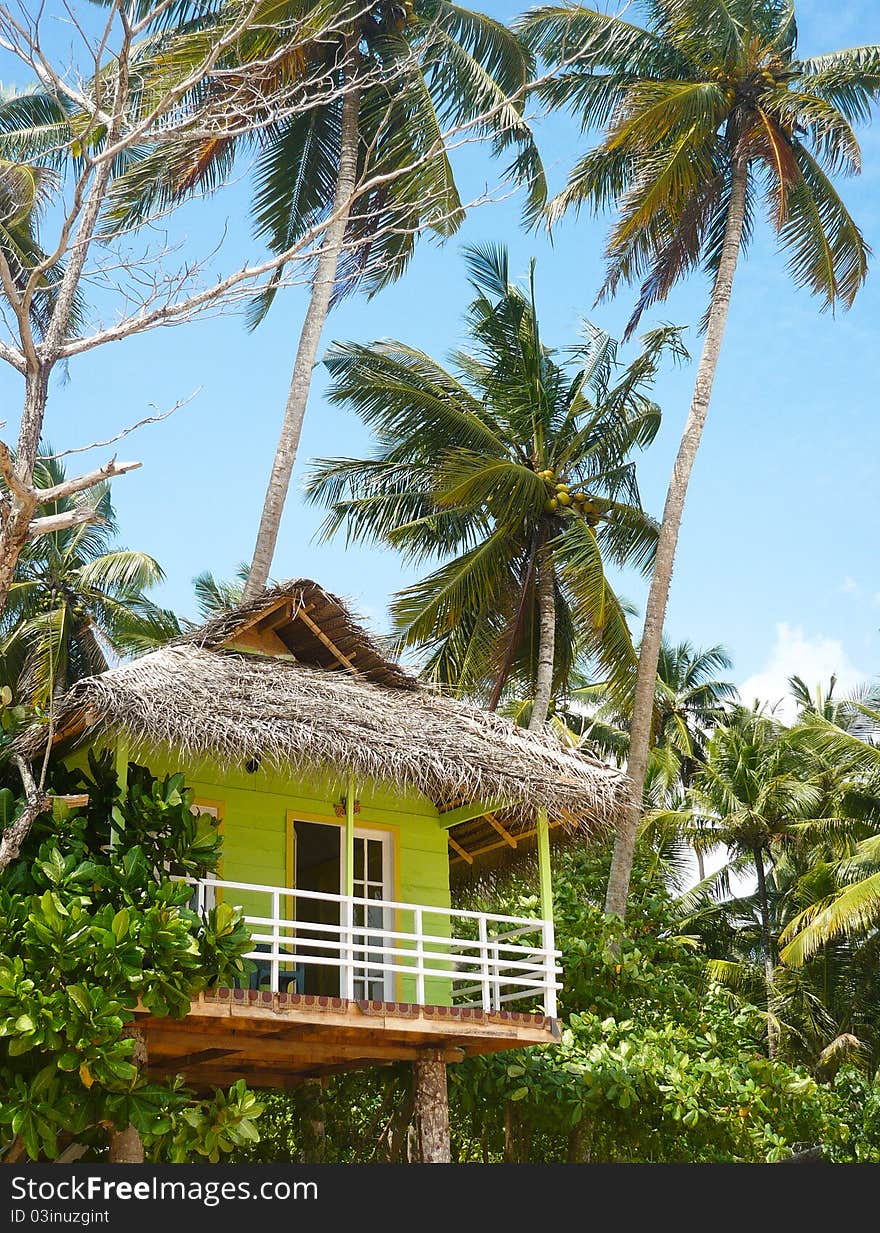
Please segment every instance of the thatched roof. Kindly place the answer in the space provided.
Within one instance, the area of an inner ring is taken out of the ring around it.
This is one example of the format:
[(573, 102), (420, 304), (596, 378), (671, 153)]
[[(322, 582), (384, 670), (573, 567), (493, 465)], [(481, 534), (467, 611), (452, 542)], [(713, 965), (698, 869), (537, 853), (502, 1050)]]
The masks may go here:
[[(554, 824), (591, 831), (615, 822), (622, 804), (624, 779), (620, 772), (562, 744), (552, 733), (531, 734), (502, 717), (430, 691), (388, 659), (335, 598), (313, 584), (300, 581), (261, 596), (261, 602), (225, 616), (157, 651), (74, 685), (59, 702), (55, 718), (56, 741), (69, 742), (124, 735), (132, 752), (160, 747), (178, 751), (183, 763), (207, 756), (230, 768), (256, 764), (284, 772), (346, 777), (419, 790), (444, 812), (471, 802), (498, 802), (489, 812), (449, 829), (452, 861), (471, 865), (473, 856), (499, 849), (512, 854), (521, 838), (533, 834), (536, 808), (546, 807)], [(292, 603), (294, 615), (309, 589), (319, 604), (309, 614), (330, 611), (332, 636), (313, 618), (318, 634), (298, 644), (282, 618), (275, 625), (300, 652), (270, 653), (248, 647), (242, 633), (257, 631), (268, 607), (275, 613), (279, 599)], [(28, 733), (21, 749), (34, 757), (45, 744), (45, 728)]]
[(266, 590), (254, 600), (231, 611), (219, 615), (176, 641), (212, 650), (222, 647), (237, 647), (291, 655), (301, 663), (323, 668), (350, 668), (369, 681), (409, 689), (418, 688), (415, 679), (387, 655), (343, 601), (310, 579), (298, 579), (281, 583)]

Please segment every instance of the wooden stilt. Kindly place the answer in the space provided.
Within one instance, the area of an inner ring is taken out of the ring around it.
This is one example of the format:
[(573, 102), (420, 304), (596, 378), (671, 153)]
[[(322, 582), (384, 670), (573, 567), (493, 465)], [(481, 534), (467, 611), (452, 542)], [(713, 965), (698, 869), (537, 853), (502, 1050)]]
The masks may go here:
[[(130, 1124), (123, 1131), (112, 1130), (109, 1137), (109, 1163), (130, 1164), (144, 1164), (144, 1148), (139, 1132)], [(143, 1034), (138, 1028), (131, 1028), (126, 1032), (135, 1040), (135, 1047), (131, 1058), (132, 1064), (142, 1068), (147, 1062), (147, 1045)]]
[(414, 1063), (415, 1076), (415, 1107), (421, 1163), (450, 1163), (450, 1140), (446, 1064), (438, 1050), (429, 1050)]
[(326, 1145), (324, 1116), (323, 1085), (321, 1079), (307, 1079), (302, 1086), (303, 1122), (303, 1137), (302, 1163), (309, 1164), (323, 1163)]

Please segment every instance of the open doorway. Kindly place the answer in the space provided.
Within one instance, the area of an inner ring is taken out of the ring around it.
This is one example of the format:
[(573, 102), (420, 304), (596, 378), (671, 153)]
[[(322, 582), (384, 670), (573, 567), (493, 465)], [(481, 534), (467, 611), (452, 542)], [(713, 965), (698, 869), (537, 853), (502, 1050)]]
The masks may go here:
[[(356, 999), (394, 1000), (395, 977), (378, 966), (393, 956), (384, 954), (385, 941), (381, 932), (393, 928), (393, 912), (382, 903), (392, 898), (392, 843), (389, 831), (356, 828), (353, 836), (354, 856), (352, 882), (355, 899), (374, 901), (355, 905), (353, 921), (357, 946), (352, 992)], [(301, 992), (326, 996), (339, 996), (344, 986), (338, 961), (342, 953), (338, 945), (341, 939), (340, 927), (344, 925), (339, 902), (296, 896), (297, 948), (304, 969), (300, 984)], [(294, 820), (290, 836), (294, 846), (292, 869), (294, 886), (299, 890), (339, 896), (345, 892), (345, 828), (337, 824)]]
[[(295, 917), (304, 926), (297, 929), (298, 947), (305, 962), (303, 988), (304, 993), (327, 996), (340, 996), (340, 968), (331, 964), (315, 963), (314, 959), (339, 959), (339, 950), (332, 947), (321, 947), (320, 941), (330, 939), (337, 941), (340, 922), (340, 904), (336, 902), (297, 896)], [(341, 829), (338, 825), (299, 821), (294, 822), (294, 884), (297, 889), (338, 895), (342, 887), (342, 862)], [(333, 933), (320, 928), (308, 929), (308, 924), (332, 927)]]

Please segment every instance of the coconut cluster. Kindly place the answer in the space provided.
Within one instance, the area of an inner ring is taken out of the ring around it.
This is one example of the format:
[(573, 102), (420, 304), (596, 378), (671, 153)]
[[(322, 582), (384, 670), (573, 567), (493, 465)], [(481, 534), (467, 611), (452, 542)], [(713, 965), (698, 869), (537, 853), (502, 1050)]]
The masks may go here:
[(557, 513), (566, 509), (583, 517), (590, 527), (594, 527), (599, 521), (600, 513), (587, 492), (576, 488), (572, 490), (566, 481), (558, 478), (552, 469), (536, 472), (545, 483), (548, 493), (544, 508), (546, 513)]

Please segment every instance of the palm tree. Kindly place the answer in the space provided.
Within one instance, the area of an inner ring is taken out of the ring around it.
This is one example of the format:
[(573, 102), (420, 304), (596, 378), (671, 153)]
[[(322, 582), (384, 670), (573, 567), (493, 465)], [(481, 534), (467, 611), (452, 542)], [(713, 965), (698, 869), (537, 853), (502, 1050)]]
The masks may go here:
[[(308, 0), (268, 0), (256, 10), (251, 27), (217, 65), (216, 104), (221, 116), (227, 91), (239, 88), (235, 70), (257, 62), (270, 110), (276, 86), (293, 77), (303, 97), (315, 100), (288, 120), (275, 121), (258, 137), (253, 212), (258, 236), (276, 253), (284, 253), (313, 227), (326, 223), (316, 258), (310, 293), (244, 597), (248, 601), (266, 587), (297, 450), (320, 339), (333, 300), (362, 285), (371, 294), (395, 280), (408, 264), (418, 233), (425, 227), (443, 239), (456, 231), (465, 217), (443, 133), (466, 128), (489, 139), (496, 154), (513, 151), (508, 176), (530, 185), (530, 209), (537, 212), (545, 196), (538, 154), (522, 114), (533, 59), (512, 32), (492, 18), (442, 0), (372, 0), (367, 5), (339, 0), (317, 7)], [(201, 125), (199, 135), (170, 152), (156, 152), (117, 183), (115, 214), (125, 224), (142, 215), (155, 200), (212, 188), (230, 166), (242, 141), (205, 136)], [(166, 79), (170, 70), (184, 78), (191, 61), (204, 55), (205, 38), (241, 16), (241, 0), (228, 0), (204, 19), (192, 5), (193, 28), (160, 36), (148, 52)], [(271, 304), (277, 284), (255, 304), (251, 323), (258, 322)], [(374, 185), (367, 193), (358, 187), (371, 179)]]
[(494, 709), (510, 683), (533, 698), (529, 728), (542, 727), (553, 695), (568, 680), (576, 653), (589, 652), (621, 694), (631, 688), (635, 657), (625, 615), (605, 576), (604, 561), (648, 567), (653, 553), (656, 526), (641, 508), (631, 452), (651, 441), (659, 423), (659, 410), (648, 396), (662, 356), (668, 349), (680, 354), (679, 331), (664, 328), (647, 335), (642, 353), (625, 369), (617, 362), (616, 346), (607, 335), (588, 328), (584, 344), (567, 349), (567, 364), (541, 342), (532, 265), (526, 289), (511, 283), (506, 250), (490, 246), (465, 250), (475, 297), (466, 313), (471, 349), (455, 353), (451, 372), (423, 352), (396, 341), (334, 345), (325, 361), (332, 377), (330, 400), (354, 408), (377, 435), (378, 449), (373, 458), (319, 460), (307, 484), (310, 498), (331, 507), (322, 532), (327, 538), (344, 526), (349, 542), (378, 541), (399, 549), (411, 564), (441, 558), (439, 567), (397, 596), (391, 610), (401, 646), (427, 649), (426, 675), (460, 692), (480, 696)]
[[(181, 631), (175, 615), (153, 603), (144, 593), (164, 578), (161, 568), (151, 556), (114, 546), (117, 525), (107, 484), (73, 497), (38, 508), (41, 516), (77, 509), (99, 515), (99, 521), (91, 521), (39, 537), (25, 547), (18, 562), (7, 606), (0, 621), (0, 675), (5, 682), (15, 683), (31, 703), (46, 708), (52, 696), (82, 677), (107, 670), (112, 658), (153, 649)], [(66, 474), (58, 458), (42, 457), (35, 471), (35, 482), (45, 488), (62, 482)]]
[(864, 939), (873, 935), (880, 920), (880, 733), (880, 714), (875, 689), (836, 705), (830, 717), (825, 706), (804, 712), (794, 737), (802, 751), (824, 766), (830, 765), (844, 781), (843, 815), (826, 837), (833, 848), (828, 860), (829, 882), (784, 930), (782, 958), (791, 966), (800, 967), (819, 950), (846, 938)]
[[(725, 721), (730, 707), (737, 699), (736, 686), (718, 678), (718, 673), (732, 668), (732, 662), (724, 647), (717, 645), (704, 649), (695, 648), (688, 640), (674, 644), (663, 638), (658, 664), (651, 752), (646, 779), (646, 795), (656, 806), (673, 804), (668, 797), (686, 792), (697, 769), (705, 762), (707, 742), (713, 730)], [(592, 745), (621, 763), (627, 759), (629, 748), (629, 710), (620, 708), (602, 684), (573, 689), (569, 697), (574, 706), (567, 720)], [(703, 851), (699, 846), (695, 849), (700, 883), (705, 877)]]
[(798, 757), (780, 724), (767, 715), (739, 708), (713, 734), (708, 745), (706, 759), (694, 776), (688, 794), (688, 805), (678, 823), (692, 835), (694, 844), (706, 850), (726, 847), (733, 865), (724, 874), (743, 873), (750, 865), (755, 877), (754, 907), (760, 932), (760, 949), (768, 1007), (768, 1044), (771, 1057), (777, 1052), (778, 1036), (774, 1007), (778, 933), (774, 927), (773, 903), (779, 892), (775, 879), (776, 868), (787, 847), (810, 826), (816, 826), (826, 801), (821, 788)]
[[(737, 700), (736, 686), (718, 678), (718, 673), (733, 668), (727, 649), (719, 645), (704, 649), (695, 648), (688, 640), (674, 645), (664, 637), (658, 662), (652, 741), (654, 747), (672, 748), (677, 758), (676, 779), (687, 789), (698, 765), (705, 761), (705, 747), (711, 731), (724, 721), (729, 706)], [(604, 683), (584, 685), (569, 692), (569, 700), (573, 705), (569, 722), (594, 742), (607, 746), (608, 753), (625, 761), (629, 743), (629, 716), (607, 692)]]
[(219, 580), (209, 571), (204, 571), (193, 579), (193, 583), (199, 615), (205, 622), (242, 604), (244, 590), (248, 575), (248, 563), (241, 563), (232, 579)]
[(634, 704), (628, 769), (633, 791), (628, 820), (619, 832), (607, 891), (606, 911), (624, 916), (650, 746), (655, 678), (674, 559), (687, 488), (708, 411), (738, 259), (753, 232), (758, 196), (763, 196), (795, 282), (821, 297), (826, 307), (850, 306), (866, 276), (868, 248), (830, 176), (860, 172), (860, 152), (852, 125), (867, 120), (880, 90), (880, 46), (863, 47), (802, 59), (796, 55), (797, 30), (793, 0), (645, 0), (646, 27), (578, 5), (540, 7), (524, 17), (519, 28), (531, 46), (548, 61), (566, 66), (542, 91), (548, 102), (577, 111), (585, 128), (603, 127), (603, 140), (574, 166), (566, 186), (550, 207), (551, 220), (571, 208), (616, 209), (607, 248), (608, 272), (601, 294), (612, 295), (622, 283), (640, 282), (640, 294), (628, 328), (633, 331), (646, 307), (664, 299), (678, 281), (701, 265), (713, 281), (694, 393), (668, 489), (646, 610)]
[[(14, 286), (21, 288), (37, 265), (48, 259), (39, 242), (38, 225), (41, 209), (46, 205), (69, 139), (68, 121), (63, 103), (49, 91), (40, 89), (18, 90), (0, 85), (0, 254), (5, 264), (8, 277)], [(55, 303), (56, 290), (63, 274), (63, 266), (57, 262), (41, 276), (30, 306), (32, 327), (39, 337), (47, 324)], [(81, 320), (82, 305), (78, 298), (73, 305), (72, 326)]]

